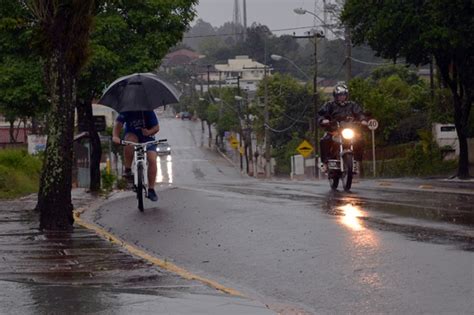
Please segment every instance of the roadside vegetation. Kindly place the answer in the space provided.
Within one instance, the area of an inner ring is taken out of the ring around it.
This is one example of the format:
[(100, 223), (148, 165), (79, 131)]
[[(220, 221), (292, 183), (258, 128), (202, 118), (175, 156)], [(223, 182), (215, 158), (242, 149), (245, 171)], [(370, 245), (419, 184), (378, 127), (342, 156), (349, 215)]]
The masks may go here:
[(0, 151), (0, 199), (10, 199), (26, 195), (32, 193), (36, 193), (38, 190), (40, 176), (42, 165), (41, 158), (38, 156), (32, 156), (27, 153), (26, 150), (19, 150), (7, 149)]

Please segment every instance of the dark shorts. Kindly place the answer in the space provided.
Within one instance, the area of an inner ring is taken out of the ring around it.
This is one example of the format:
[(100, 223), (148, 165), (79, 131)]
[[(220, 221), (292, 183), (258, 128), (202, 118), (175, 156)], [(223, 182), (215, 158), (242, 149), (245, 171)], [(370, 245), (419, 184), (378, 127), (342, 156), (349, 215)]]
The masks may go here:
[[(137, 136), (138, 140), (139, 143), (143, 143), (151, 141), (153, 141), (156, 139), (153, 137), (145, 136), (141, 135), (131, 132), (125, 132), (125, 135), (129, 133), (134, 135)], [(148, 145), (146, 150), (148, 151), (152, 151), (156, 152), (157, 150), (157, 144), (151, 144), (153, 145)]]

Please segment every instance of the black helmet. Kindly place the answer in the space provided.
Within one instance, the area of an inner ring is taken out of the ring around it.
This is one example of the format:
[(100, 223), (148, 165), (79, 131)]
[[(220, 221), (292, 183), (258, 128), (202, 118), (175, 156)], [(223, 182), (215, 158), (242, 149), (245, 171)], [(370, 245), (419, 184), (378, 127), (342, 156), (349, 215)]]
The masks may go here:
[(349, 93), (349, 91), (347, 85), (343, 83), (338, 83), (335, 87), (333, 91), (333, 96), (335, 97), (339, 95), (348, 95)]

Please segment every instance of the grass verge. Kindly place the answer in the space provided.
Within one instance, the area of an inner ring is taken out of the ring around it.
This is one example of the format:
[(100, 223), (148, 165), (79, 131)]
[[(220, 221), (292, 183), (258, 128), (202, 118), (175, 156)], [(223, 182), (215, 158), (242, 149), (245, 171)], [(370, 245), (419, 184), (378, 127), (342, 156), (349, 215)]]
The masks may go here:
[(12, 149), (0, 150), (0, 199), (11, 199), (37, 192), (38, 188), (42, 164), (39, 157), (29, 155), (25, 150)]

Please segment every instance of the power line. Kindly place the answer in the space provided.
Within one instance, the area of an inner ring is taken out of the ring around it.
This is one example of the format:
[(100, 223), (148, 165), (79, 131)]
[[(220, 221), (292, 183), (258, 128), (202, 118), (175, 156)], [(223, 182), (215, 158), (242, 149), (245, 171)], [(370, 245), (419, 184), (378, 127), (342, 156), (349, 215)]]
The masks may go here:
[[(200, 38), (212, 37), (227, 36), (242, 35), (245, 33), (243, 32), (240, 32), (238, 33), (219, 34), (215, 34), (201, 35), (188, 36), (184, 36), (183, 39)], [(286, 28), (282, 29), (278, 29), (268, 30), (268, 32), (274, 32), (287, 31), (303, 29), (313, 28), (313, 26), (302, 26), (304, 27)], [(266, 32), (267, 32), (267, 30), (263, 30)]]
[(364, 61), (357, 59), (353, 57), (350, 57), (350, 59), (356, 62), (367, 65), (379, 66), (380, 65), (389, 65), (392, 63), (377, 63)]

